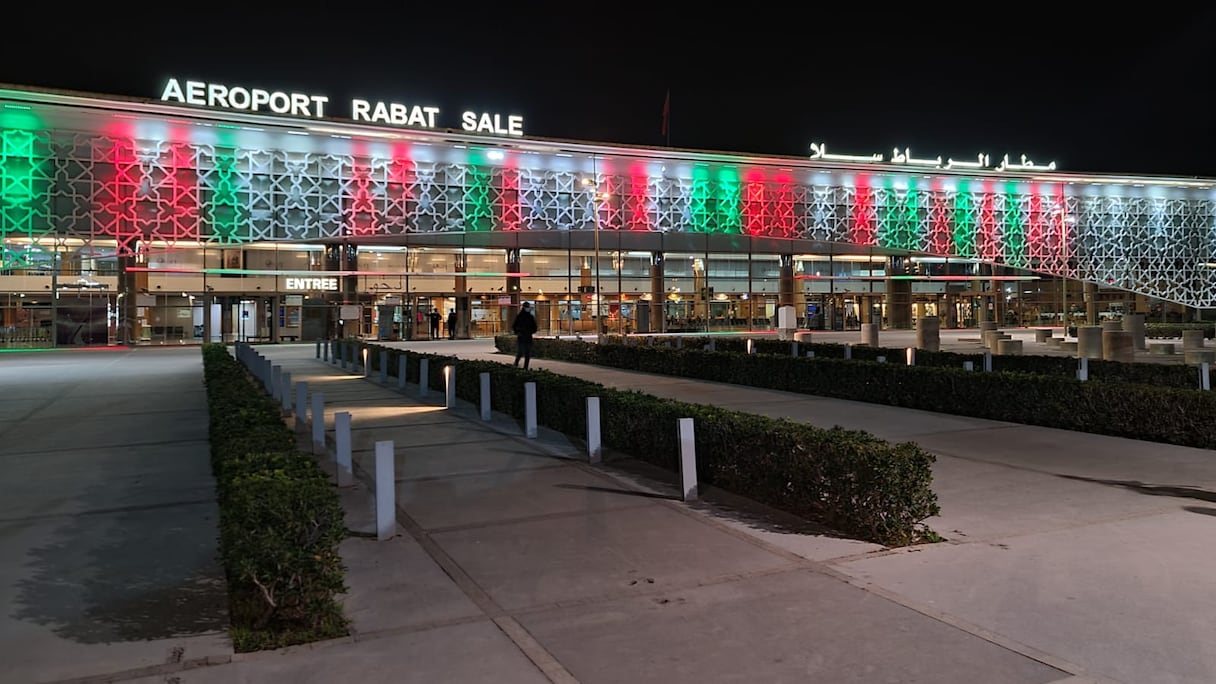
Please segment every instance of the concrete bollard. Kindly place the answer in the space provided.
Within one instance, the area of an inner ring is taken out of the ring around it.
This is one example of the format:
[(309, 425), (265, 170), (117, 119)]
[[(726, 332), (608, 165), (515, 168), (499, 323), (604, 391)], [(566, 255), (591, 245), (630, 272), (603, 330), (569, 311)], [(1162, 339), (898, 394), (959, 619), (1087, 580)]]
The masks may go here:
[(296, 383), (295, 414), (295, 425), (296, 429), (302, 431), (307, 423), (307, 397), (308, 383), (305, 381), (300, 381)]
[(815, 352), (812, 350), (807, 350), (805, 354), (806, 359), (807, 358), (815, 358)]
[(918, 318), (916, 324), (916, 346), (921, 349), (928, 351), (935, 352), (940, 350), (940, 320), (936, 315)]
[(1205, 391), (1211, 391), (1210, 380), (1210, 366), (1208, 362), (1201, 362), (1198, 367), (1199, 368), (1200, 390)]
[(695, 452), (694, 419), (690, 418), (679, 418), (678, 423), (678, 429), (680, 449), (680, 471), (683, 500), (688, 502), (698, 499), (698, 488)]
[(376, 441), (375, 446), (375, 494), (377, 537), (380, 542), (395, 537), (396, 525), (394, 447), (394, 441)]
[(292, 408), (292, 386), (291, 373), (287, 371), (283, 371), (281, 375), (282, 384), (279, 397), (281, 408), (284, 412), (291, 412)]
[(427, 396), (429, 388), (429, 359), (422, 358), (419, 363), (419, 387), (418, 394), (419, 398), (424, 398)]
[(388, 351), (383, 350), (379, 352), (379, 380), (380, 384), (385, 385), (387, 384), (388, 372), (387, 373), (388, 361)]
[(353, 485), (352, 454), (351, 414), (347, 412), (339, 412), (334, 415), (336, 476), (338, 487), (347, 487)]
[(360, 350), (360, 361), (362, 365), (362, 373), (364, 378), (369, 378), (371, 374), (371, 365), (369, 357), (370, 351), (367, 347)]
[(322, 392), (314, 392), (312, 396), (312, 407), (310, 415), (311, 421), (311, 429), (313, 448), (314, 453), (324, 453), (325, 447), (325, 428), (324, 405), (324, 397)]
[(316, 358), (321, 358), (321, 341), (318, 339), (316, 342)]
[(846, 344), (844, 348), (844, 359), (848, 360), (852, 359), (852, 344)]
[(525, 431), (526, 437), (532, 439), (537, 437), (537, 397), (536, 395), (537, 389), (535, 381), (525, 383)]
[(1098, 359), (1102, 358), (1102, 326), (1079, 326), (1077, 329), (1077, 354), (1081, 357)]
[(348, 365), (349, 351), (349, 345), (346, 343), (341, 343), (339, 347), (339, 353), (334, 355), (336, 358), (340, 358), (340, 368), (347, 369)]
[(799, 355), (799, 343), (796, 341), (791, 342), (791, 349), (790, 356), (797, 358)]
[(456, 402), (456, 368), (452, 365), (446, 365), (442, 368), (445, 387), (445, 409), (451, 409), (455, 408)]
[(1102, 358), (1106, 360), (1130, 363), (1134, 362), (1134, 340), (1132, 331), (1103, 329), (1102, 334)]
[(1083, 382), (1088, 380), (1088, 357), (1082, 356), (1078, 360), (1077, 379)]
[(600, 397), (588, 396), (586, 400), (587, 434), (587, 440), (589, 463), (594, 464), (601, 463), (602, 457), (600, 419)]
[(972, 361), (964, 361), (962, 365), (965, 371), (974, 371), (974, 365)]
[(755, 341), (750, 338), (746, 340), (746, 353), (750, 355), (755, 353)]
[(992, 363), (992, 358), (993, 356), (991, 352), (986, 351), (983, 356), (983, 372), (992, 372), (993, 368)]
[(716, 351), (716, 341), (714, 338), (710, 338), (708, 343), (709, 351), (714, 352)]
[(997, 354), (1006, 356), (1013, 355), (1022, 355), (1023, 351), (1023, 340), (1001, 339), (997, 341)]
[(323, 362), (328, 362), (330, 354), (330, 342), (328, 339), (324, 339), (322, 347), (322, 358)]
[(879, 346), (879, 329), (878, 324), (872, 323), (861, 323), (861, 344), (873, 347)]
[(273, 399), (281, 402), (281, 391), (283, 368), (278, 365), (273, 365), (271, 371), (270, 382), (267, 386), (268, 392)]
[(399, 359), (397, 378), (397, 385), (398, 389), (404, 389), (407, 381), (407, 366), (408, 358), (406, 355), (402, 354)]
[(885, 363), (886, 361), (886, 356), (884, 355), (880, 355), (875, 358), (876, 363)]
[(914, 347), (907, 347), (906, 350), (906, 366), (914, 366), (915, 362), (916, 348)]
[(491, 376), (489, 372), (482, 372), (479, 374), (480, 394), (480, 416), (483, 421), (490, 421), (492, 416), (491, 397)]

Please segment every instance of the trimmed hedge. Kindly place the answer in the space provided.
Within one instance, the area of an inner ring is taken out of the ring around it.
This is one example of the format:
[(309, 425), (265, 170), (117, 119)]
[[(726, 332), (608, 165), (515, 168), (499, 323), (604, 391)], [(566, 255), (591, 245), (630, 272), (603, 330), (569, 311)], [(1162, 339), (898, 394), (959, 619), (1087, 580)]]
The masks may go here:
[(220, 513), (220, 551), (228, 582), (232, 641), (237, 652), (269, 649), (347, 635), (348, 624), (336, 596), (346, 591), (343, 565), (337, 549), (346, 533), (338, 494), (311, 455), (298, 451), (293, 433), (284, 425), (278, 404), (252, 386), (249, 376), (223, 345), (209, 342), (202, 349), (210, 415), (210, 447)]
[(725, 489), (858, 538), (896, 547), (938, 538), (922, 523), (940, 511), (931, 487), (933, 455), (913, 443), (891, 444), (865, 432), (818, 428), (794, 422), (659, 398), (641, 393), (613, 390), (592, 382), (533, 369), (527, 372), (498, 362), (465, 360), (345, 340), (338, 343), (370, 348), (368, 357), (372, 372), (379, 372), (379, 350), (388, 349), (388, 374), (396, 377), (400, 357), (406, 356), (407, 381), (418, 382), (422, 358), (428, 360), (429, 387), (442, 387), (444, 365), (456, 366), (456, 395), (477, 404), (480, 396), (480, 373), (491, 373), (491, 400), (494, 410), (524, 419), (524, 383), (537, 382), (537, 423), (581, 440), (586, 434), (585, 397), (601, 397), (601, 435), (604, 446), (678, 473), (678, 418), (694, 418), (698, 481)]
[[(534, 357), (602, 365), (619, 368), (953, 414), (1203, 448), (1216, 448), (1216, 392), (1128, 383), (1080, 381), (1071, 376), (1054, 376), (1016, 372), (975, 372), (960, 368), (922, 365), (919, 351), (916, 366), (852, 359), (791, 357), (788, 342), (782, 342), (785, 355), (744, 353), (539, 339), (535, 340)], [(514, 338), (502, 335), (495, 340), (500, 350), (514, 351)]]

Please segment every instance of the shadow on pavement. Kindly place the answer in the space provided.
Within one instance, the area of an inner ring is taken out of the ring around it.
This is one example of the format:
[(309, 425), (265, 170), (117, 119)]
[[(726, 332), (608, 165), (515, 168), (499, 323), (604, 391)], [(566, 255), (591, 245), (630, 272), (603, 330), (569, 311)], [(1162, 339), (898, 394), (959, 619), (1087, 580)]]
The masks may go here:
[(1119, 487), (1147, 495), (1160, 496), (1169, 496), (1196, 499), (1209, 502), (1216, 503), (1216, 492), (1210, 491), (1192, 486), (1151, 484), (1133, 480), (1115, 480), (1092, 478), (1059, 474), (1058, 477), (1071, 480), (1089, 482), (1111, 486)]

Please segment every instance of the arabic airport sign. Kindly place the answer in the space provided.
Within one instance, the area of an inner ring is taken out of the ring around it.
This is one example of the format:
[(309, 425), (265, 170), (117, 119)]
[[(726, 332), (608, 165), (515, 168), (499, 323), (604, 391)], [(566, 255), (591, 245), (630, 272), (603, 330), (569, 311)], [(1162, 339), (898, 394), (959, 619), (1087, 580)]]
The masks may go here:
[(957, 160), (948, 157), (944, 162), (940, 156), (933, 158), (913, 158), (908, 147), (902, 150), (895, 148), (889, 160), (884, 159), (884, 154), (860, 155), (834, 154), (826, 152), (826, 145), (819, 143), (811, 143), (811, 160), (837, 161), (856, 163), (889, 163), (899, 165), (925, 167), (947, 170), (954, 169), (990, 169), (997, 172), (1009, 171), (1028, 172), (1043, 172), (1057, 170), (1055, 161), (1045, 165), (1040, 165), (1028, 159), (1026, 155), (1021, 155), (1020, 163), (1012, 163), (1008, 155), (1004, 155), (999, 164), (993, 167), (989, 155), (980, 153), (975, 161)]
[[(160, 101), (250, 112), (265, 112), (314, 119), (326, 119), (330, 98), (324, 95), (270, 90), (170, 78), (162, 91)], [(443, 123), (441, 108), (433, 105), (352, 99), (347, 115), (354, 122), (429, 129), (441, 128)], [(523, 116), (465, 110), (459, 117), (459, 128), (470, 133), (485, 133), (518, 137), (523, 135)]]

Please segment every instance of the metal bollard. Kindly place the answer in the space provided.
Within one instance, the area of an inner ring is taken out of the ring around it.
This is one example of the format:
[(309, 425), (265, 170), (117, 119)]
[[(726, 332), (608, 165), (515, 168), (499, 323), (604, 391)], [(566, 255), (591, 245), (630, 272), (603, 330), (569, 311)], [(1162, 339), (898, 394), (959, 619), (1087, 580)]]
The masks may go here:
[(679, 418), (678, 424), (680, 451), (680, 470), (682, 491), (684, 501), (692, 501), (698, 499), (698, 491), (695, 453), (694, 420), (690, 418)]
[(312, 409), (310, 414), (311, 420), (313, 449), (314, 453), (323, 453), (325, 448), (325, 429), (324, 406), (324, 398), (322, 392), (315, 392), (312, 396)]
[(527, 438), (536, 438), (538, 433), (537, 426), (537, 407), (536, 382), (527, 382), (525, 385), (525, 433)]
[(339, 487), (346, 487), (353, 484), (353, 479), (351, 445), (351, 414), (347, 412), (340, 412), (335, 415), (335, 453), (337, 482)]
[(601, 462), (602, 456), (600, 419), (600, 397), (588, 396), (586, 400), (588, 457), (591, 464), (597, 464)]
[(394, 441), (377, 441), (375, 445), (375, 495), (377, 534), (378, 541), (384, 541), (393, 537), (396, 531), (395, 483), (394, 462)]
[(480, 391), (480, 416), (483, 421), (487, 421), (491, 420), (491, 377), (489, 372), (481, 372), (479, 375)]

